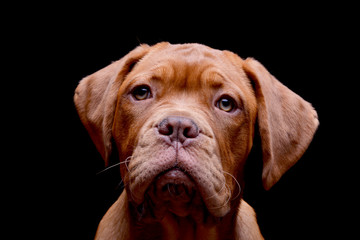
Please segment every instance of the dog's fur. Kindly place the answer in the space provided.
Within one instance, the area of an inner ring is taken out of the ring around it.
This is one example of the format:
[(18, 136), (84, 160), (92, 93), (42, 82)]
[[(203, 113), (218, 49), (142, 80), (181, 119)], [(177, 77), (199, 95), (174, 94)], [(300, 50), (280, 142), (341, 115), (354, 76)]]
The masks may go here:
[(80, 118), (107, 165), (113, 148), (117, 148), (121, 174), (125, 185), (125, 190), (101, 220), (96, 235), (96, 239), (262, 239), (254, 211), (241, 197), (244, 184), (243, 172), (245, 161), (252, 147), (255, 125), (258, 124), (261, 139), (263, 159), (263, 187), (269, 190), (290, 167), (294, 165), (308, 147), (318, 126), (317, 114), (310, 104), (282, 84), (261, 64), (253, 58), (242, 59), (232, 52), (216, 50), (200, 44), (172, 45), (168, 43), (160, 43), (153, 46), (141, 45), (119, 60), (83, 79), (76, 90), (74, 99)]

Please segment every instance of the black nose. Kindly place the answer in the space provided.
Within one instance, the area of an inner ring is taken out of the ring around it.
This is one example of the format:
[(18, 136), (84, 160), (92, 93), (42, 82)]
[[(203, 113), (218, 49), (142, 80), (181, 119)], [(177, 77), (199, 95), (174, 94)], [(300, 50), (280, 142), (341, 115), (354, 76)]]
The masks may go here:
[(184, 117), (175, 116), (171, 116), (166, 118), (162, 120), (158, 126), (158, 130), (161, 135), (169, 136), (169, 137), (171, 141), (178, 141), (182, 143), (183, 143), (188, 139), (195, 138), (199, 135), (199, 131), (198, 127), (195, 123), (195, 122), (188, 118)]

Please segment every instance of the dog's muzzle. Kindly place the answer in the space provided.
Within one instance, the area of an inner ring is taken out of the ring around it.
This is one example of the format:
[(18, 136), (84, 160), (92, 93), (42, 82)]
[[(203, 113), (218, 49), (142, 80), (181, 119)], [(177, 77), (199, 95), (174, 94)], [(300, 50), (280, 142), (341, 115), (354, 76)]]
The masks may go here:
[(146, 128), (140, 139), (129, 166), (130, 172), (130, 186), (129, 191), (139, 218), (160, 221), (169, 214), (184, 217), (190, 216), (196, 221), (202, 222), (207, 219), (210, 213), (215, 217), (221, 217), (229, 211), (228, 201), (231, 193), (224, 186), (226, 185), (213, 136), (208, 129), (200, 128), (193, 119), (180, 115), (168, 115), (159, 120), (156, 124), (151, 124), (151, 128)]

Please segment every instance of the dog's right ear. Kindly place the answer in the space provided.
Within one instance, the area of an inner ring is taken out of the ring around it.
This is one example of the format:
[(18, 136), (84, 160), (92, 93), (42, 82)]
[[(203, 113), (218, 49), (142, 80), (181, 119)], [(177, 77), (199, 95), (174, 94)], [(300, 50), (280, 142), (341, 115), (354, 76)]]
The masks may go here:
[(319, 123), (318, 117), (317, 113), (311, 104), (292, 91), (275, 78), (261, 63), (252, 58), (248, 58), (244, 61), (243, 68), (254, 85), (254, 89), (258, 107), (258, 122), (263, 154), (263, 187), (268, 190), (280, 179), (282, 175), (300, 159), (312, 140)]
[(149, 51), (151, 47), (147, 45), (140, 45), (121, 59), (113, 63), (89, 76), (88, 76), (81, 80), (75, 91), (74, 99), (75, 105), (81, 120), (88, 132), (97, 149), (100, 153), (105, 162), (105, 165), (108, 165), (109, 157), (112, 149), (111, 148), (112, 128), (117, 100), (118, 91), (127, 74), (128, 74), (138, 61), (142, 59)]

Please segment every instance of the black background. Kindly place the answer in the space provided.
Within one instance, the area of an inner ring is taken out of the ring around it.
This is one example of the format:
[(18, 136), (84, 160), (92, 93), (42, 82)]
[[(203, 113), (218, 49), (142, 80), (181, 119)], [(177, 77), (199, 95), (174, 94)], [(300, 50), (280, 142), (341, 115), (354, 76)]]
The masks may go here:
[[(339, 88), (337, 83), (340, 79), (339, 61), (348, 50), (347, 20), (340, 23), (336, 7), (329, 9), (322, 6), (285, 6), (285, 9), (270, 10), (264, 5), (261, 12), (257, 6), (248, 7), (235, 5), (217, 8), (210, 11), (188, 6), (180, 9), (171, 7), (155, 12), (148, 10), (144, 5), (142, 13), (136, 10), (138, 6), (118, 8), (114, 6), (91, 10), (66, 8), (59, 11), (52, 10), (22, 21), (21, 28), (14, 27), (16, 43), (12, 49), (19, 50), (14, 61), (21, 64), (23, 76), (20, 84), (27, 97), (20, 98), (20, 104), (27, 110), (18, 118), (17, 127), (21, 131), (15, 135), (15, 155), (27, 155), (12, 165), (17, 167), (14, 180), (25, 179), (13, 189), (21, 196), (16, 198), (17, 212), (12, 214), (9, 223), (14, 228), (12, 234), (23, 234), (23, 226), (27, 226), (25, 234), (50, 239), (92, 239), (98, 223), (105, 212), (120, 193), (118, 167), (97, 175), (105, 166), (76, 114), (73, 102), (73, 93), (78, 83), (82, 78), (119, 59), (141, 43), (154, 44), (161, 41), (173, 43), (201, 43), (217, 49), (233, 51), (243, 58), (254, 57), (285, 85), (311, 103), (318, 112), (320, 125), (312, 143), (300, 161), (284, 175), (280, 181), (268, 192), (261, 187), (261, 157), (259, 139), (255, 139), (255, 145), (250, 157), (246, 173), (247, 184), (244, 193), (245, 200), (255, 208), (262, 233), (266, 239), (320, 239), (341, 234), (347, 234), (351, 227), (345, 223), (345, 206), (351, 203), (345, 199), (351, 181), (343, 176), (350, 175), (343, 165), (348, 163), (343, 153), (340, 153), (344, 143), (336, 136), (344, 130), (335, 123), (334, 115), (341, 114), (342, 105), (339, 101)], [(24, 137), (23, 128), (28, 131)]]

